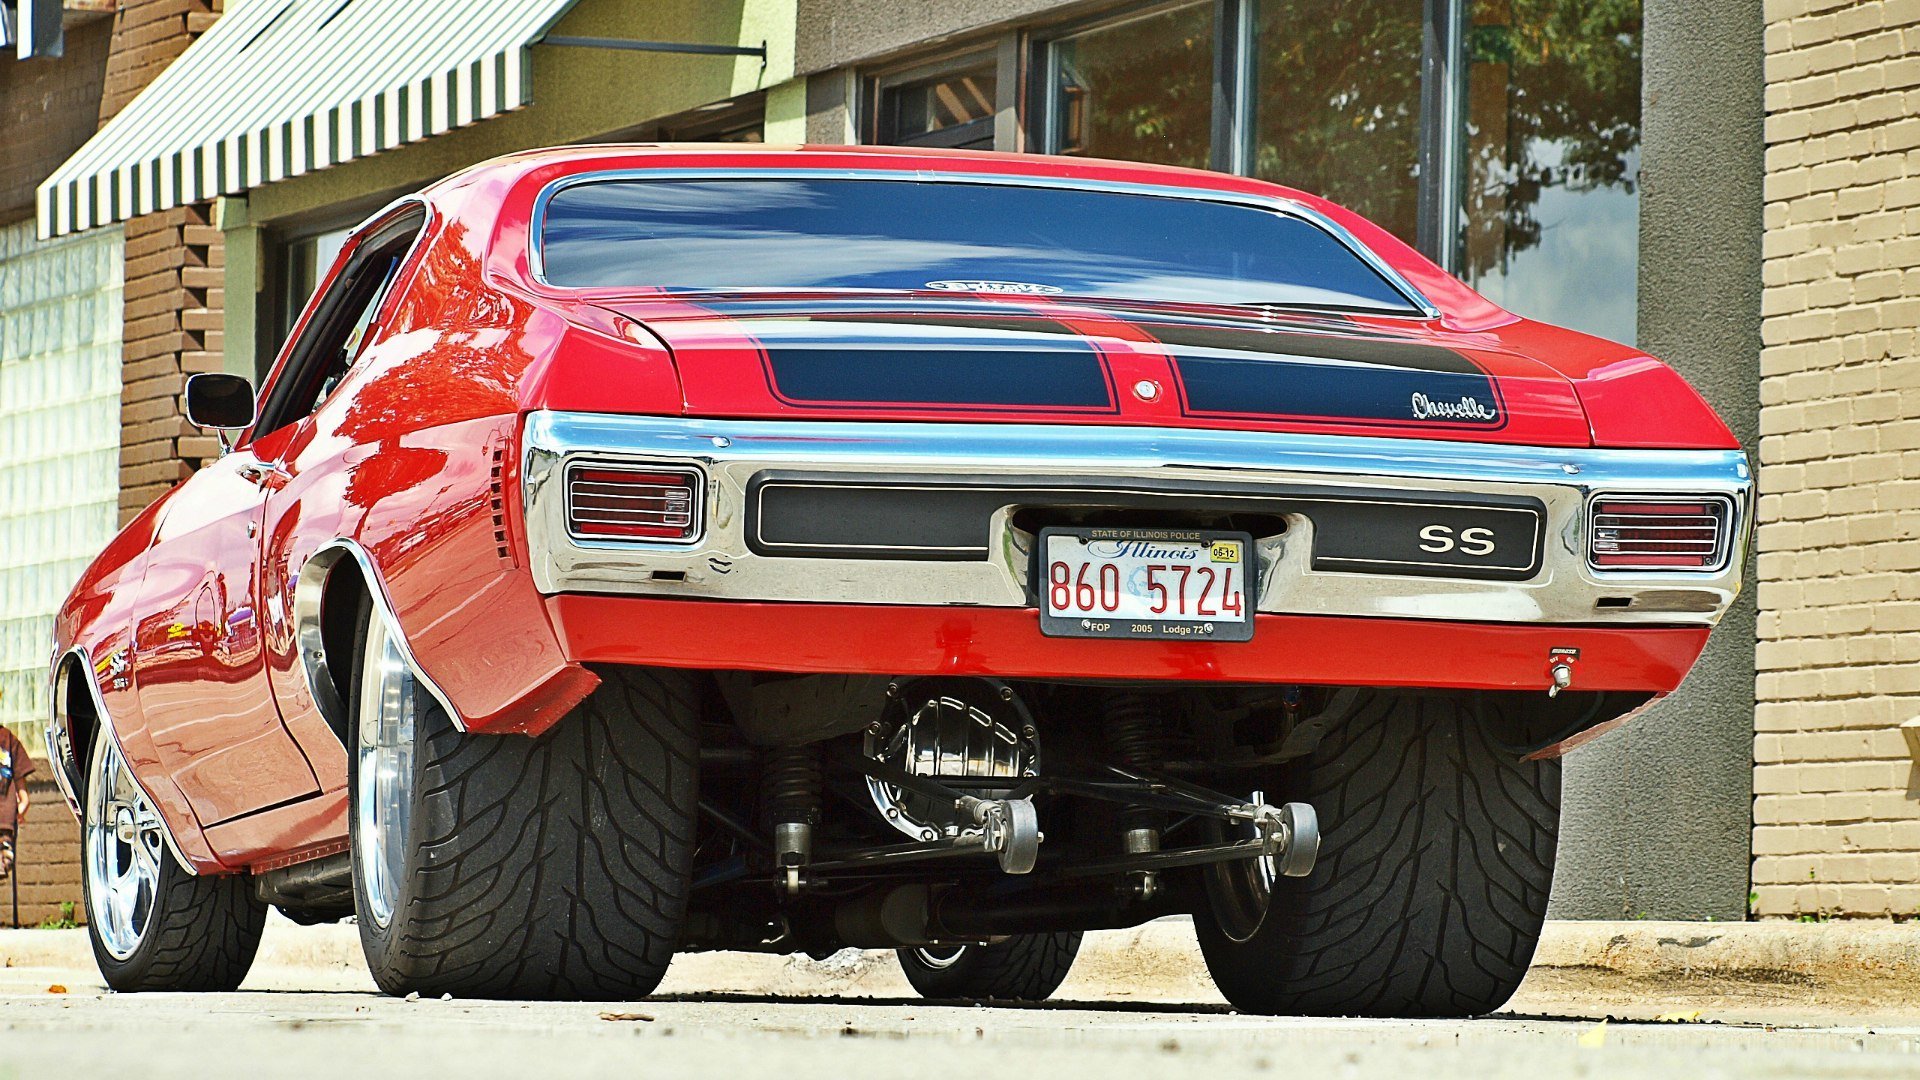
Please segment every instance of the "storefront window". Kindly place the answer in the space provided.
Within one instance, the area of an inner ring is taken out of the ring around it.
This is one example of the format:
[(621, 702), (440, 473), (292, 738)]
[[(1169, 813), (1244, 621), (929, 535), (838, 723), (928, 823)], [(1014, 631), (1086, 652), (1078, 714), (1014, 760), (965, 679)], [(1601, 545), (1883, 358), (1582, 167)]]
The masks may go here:
[(1208, 0), (1101, 25), (1052, 41), (1047, 50), (1051, 89), (1049, 133), (1050, 150), (1057, 153), (1133, 160), (1205, 168), (1210, 161), (1215, 58), (1215, 4)]
[(900, 77), (875, 80), (872, 142), (883, 144), (989, 150), (993, 148), (997, 85), (996, 69), (991, 55), (963, 58), (933, 71), (922, 69)]
[(1411, 243), (1416, 237), (1422, 88), (1421, 67), (1424, 0), (1263, 0), (1259, 8), (1253, 173), (1260, 178), (1306, 190), (1351, 208)]
[(1464, 237), (1462, 276), (1491, 299), (1519, 313), (1630, 343), (1636, 333), (1637, 187), (1641, 78), (1641, 6), (1639, 0), (1475, 0), (1472, 10)]

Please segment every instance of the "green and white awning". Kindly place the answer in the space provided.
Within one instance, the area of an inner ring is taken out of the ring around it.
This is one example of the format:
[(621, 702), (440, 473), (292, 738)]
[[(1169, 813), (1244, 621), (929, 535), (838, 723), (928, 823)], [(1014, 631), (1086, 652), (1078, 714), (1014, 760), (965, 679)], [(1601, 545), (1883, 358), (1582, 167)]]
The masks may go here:
[(42, 238), (74, 232), (259, 186), (432, 137), (526, 105), (531, 99), (530, 50), (574, 0), (246, 0), (239, 2), (38, 188), (39, 230)]

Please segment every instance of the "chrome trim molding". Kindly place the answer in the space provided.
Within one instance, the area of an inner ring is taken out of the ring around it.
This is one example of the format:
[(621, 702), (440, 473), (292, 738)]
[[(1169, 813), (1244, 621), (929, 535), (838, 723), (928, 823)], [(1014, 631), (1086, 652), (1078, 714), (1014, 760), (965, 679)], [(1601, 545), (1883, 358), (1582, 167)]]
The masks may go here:
[[(1408, 301), (1411, 312), (1379, 311), (1384, 315), (1402, 314), (1431, 319), (1439, 316), (1439, 309), (1383, 258), (1326, 215), (1288, 198), (1174, 185), (984, 172), (787, 167), (763, 168), (699, 168), (621, 169), (573, 174), (548, 183), (535, 198), (529, 230), (529, 272), (534, 282), (551, 289), (567, 288), (546, 282), (542, 246), (546, 211), (553, 196), (570, 187), (593, 183), (632, 181), (794, 180), (811, 179), (862, 181), (882, 180), (1020, 187), (1044, 187), (1094, 192), (1206, 201), (1266, 210), (1304, 220), (1325, 232), (1362, 261)], [(890, 295), (898, 290), (872, 290)], [(751, 290), (741, 290), (739, 295), (751, 296)]]
[[(746, 501), (755, 477), (768, 470), (797, 469), (862, 476), (1045, 476), (1101, 487), (1129, 479), (1336, 489), (1402, 497), (1441, 493), (1523, 496), (1539, 500), (1547, 514), (1539, 572), (1522, 581), (1408, 576), (1312, 569), (1312, 520), (1290, 514), (1286, 533), (1261, 539), (1258, 611), (1516, 623), (1712, 625), (1739, 594), (1753, 499), (1749, 463), (1741, 451), (1567, 449), (1426, 440), (1186, 429), (1065, 425), (727, 421), (551, 412), (529, 413), (523, 434), (523, 495), (533, 577), (543, 593), (579, 591), (687, 598), (916, 605), (1029, 606), (1027, 579), (1034, 536), (1012, 525), (1012, 505), (991, 515), (983, 559), (958, 561), (780, 556), (750, 549)], [(645, 464), (699, 466), (706, 476), (706, 533), (692, 548), (648, 543), (581, 543), (567, 537), (562, 480), (565, 464), (575, 454)], [(1597, 492), (1723, 496), (1734, 505), (1728, 565), (1713, 571), (1592, 571), (1585, 565), (1588, 496)], [(1169, 495), (1169, 506), (1208, 500), (1204, 492)]]
[[(155, 799), (131, 765), (121, 738), (106, 709), (102, 695), (95, 680), (91, 659), (83, 647), (76, 645), (63, 656), (61, 664), (56, 664), (54, 669), (57, 673), (63, 664), (69, 661), (78, 663), (92, 700), (98, 723), (109, 735), (124, 761), (129, 761), (128, 772), (141, 794), (154, 809), (162, 824), (162, 831), (169, 849), (179, 866), (190, 876), (198, 876), (199, 872), (184, 855), (175, 834), (174, 827), (161, 808), (163, 804)], [(77, 785), (70, 790), (63, 785), (63, 794), (68, 797), (78, 816)]]
[(301, 665), (310, 695), (336, 732), (345, 730), (347, 715), (328, 668), (321, 626), (321, 604), (329, 574), (341, 559), (350, 557), (357, 563), (376, 610), (386, 627), (388, 634), (415, 677), (443, 707), (459, 730), (466, 731), (466, 720), (443, 691), (421, 668), (388, 599), (384, 582), (370, 556), (358, 542), (347, 538), (338, 538), (319, 547), (303, 564), (295, 584), (294, 618)]

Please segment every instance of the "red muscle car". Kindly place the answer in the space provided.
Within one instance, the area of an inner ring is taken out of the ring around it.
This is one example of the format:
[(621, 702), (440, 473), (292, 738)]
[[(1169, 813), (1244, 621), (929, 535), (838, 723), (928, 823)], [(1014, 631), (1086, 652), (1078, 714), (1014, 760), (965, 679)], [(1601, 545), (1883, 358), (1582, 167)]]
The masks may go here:
[(1554, 867), (1562, 754), (1677, 687), (1738, 590), (1753, 515), (1749, 463), (1729, 430), (1675, 372), (1638, 350), (1519, 318), (1484, 300), (1377, 226), (1313, 196), (1244, 178), (1110, 161), (892, 149), (627, 146), (530, 151), (471, 168), (383, 210), (353, 232), (258, 392), (235, 375), (195, 375), (185, 406), (228, 450), (135, 519), (85, 572), (56, 624), (50, 754), (84, 833), (87, 914), (101, 971), (117, 990), (233, 988), (247, 971), (269, 905), (305, 922), (355, 916), (374, 978), (389, 993), (624, 999), (649, 993), (677, 950), (893, 948), (917, 988), (934, 997), (1043, 998), (1062, 982), (1084, 931), (1191, 913), (1209, 970), (1232, 1003), (1259, 1012), (1458, 1016), (1497, 1008), (1521, 981), (1541, 927)]

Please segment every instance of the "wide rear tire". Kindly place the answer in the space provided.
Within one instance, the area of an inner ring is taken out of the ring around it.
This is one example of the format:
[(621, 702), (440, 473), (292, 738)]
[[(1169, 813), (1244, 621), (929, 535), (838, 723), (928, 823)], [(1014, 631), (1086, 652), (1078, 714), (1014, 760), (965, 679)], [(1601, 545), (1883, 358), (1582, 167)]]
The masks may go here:
[[(644, 996), (655, 988), (671, 962), (688, 898), (696, 813), (698, 685), (687, 672), (605, 667), (598, 690), (540, 737), (465, 735), (417, 680), (409, 679), (413, 754), (404, 756), (411, 778), (404, 799), (362, 800), (363, 772), (396, 759), (369, 755), (361, 737), (378, 692), (355, 693), (355, 753), (349, 755), (355, 896), (362, 942), (375, 982), (389, 994), (522, 999), (620, 1000)], [(356, 692), (381, 660), (388, 641), (374, 614), (359, 637)], [(397, 848), (385, 878), (378, 869), (388, 850), (370, 839), (376, 828)]]
[(932, 999), (1042, 1001), (1056, 991), (1070, 971), (1083, 935), (1077, 931), (1018, 935), (996, 943), (955, 948), (899, 949), (897, 954), (905, 976), (920, 996)]
[(1561, 773), (1558, 760), (1521, 761), (1539, 727), (1553, 727), (1552, 717), (1518, 717), (1511, 698), (1383, 693), (1361, 695), (1345, 718), (1332, 725), (1311, 755), (1266, 778), (1271, 788), (1315, 806), (1323, 832), (1318, 861), (1309, 877), (1271, 879), (1264, 912), (1250, 899), (1259, 889), (1231, 868), (1258, 864), (1227, 864), (1208, 878), (1211, 902), (1194, 920), (1209, 970), (1227, 999), (1244, 1011), (1269, 1014), (1416, 1017), (1472, 1016), (1492, 1012), (1508, 1001), (1526, 973), (1544, 922), (1556, 852)]

